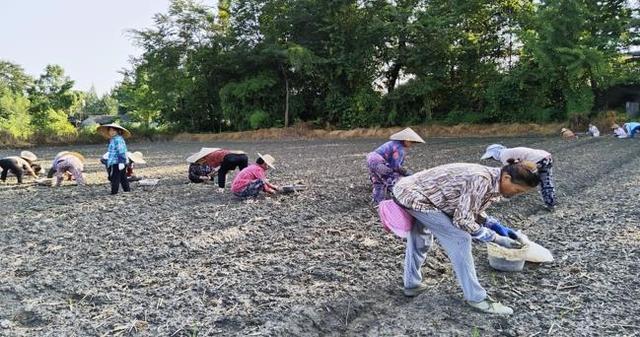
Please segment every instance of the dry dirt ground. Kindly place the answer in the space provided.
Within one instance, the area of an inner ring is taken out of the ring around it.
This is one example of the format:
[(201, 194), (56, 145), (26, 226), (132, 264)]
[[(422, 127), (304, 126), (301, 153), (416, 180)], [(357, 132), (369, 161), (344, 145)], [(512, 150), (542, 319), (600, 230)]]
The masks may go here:
[[(640, 234), (638, 196), (640, 192), (640, 144), (639, 140), (586, 139), (571, 142), (545, 138), (428, 139), (427, 144), (412, 149), (406, 163), (413, 171), (455, 161), (478, 162), (485, 146), (494, 142), (547, 149), (554, 154), (560, 207), (552, 213), (545, 210), (536, 192), (493, 206), (489, 211), (553, 251), (556, 262), (541, 265), (527, 264), (521, 273), (496, 272), (489, 267), (484, 246), (476, 243), (474, 252), (479, 279), (493, 297), (515, 308), (513, 317), (496, 317), (475, 312), (465, 304), (447, 259), (437, 244), (422, 270), (431, 288), (418, 298), (406, 299), (401, 292), (403, 242), (383, 230), (369, 202), (370, 190), (363, 157), (384, 140), (244, 142), (210, 144), (169, 142), (129, 144), (130, 150), (143, 150), (149, 163), (138, 168), (138, 175), (162, 179), (155, 190), (145, 191), (134, 185), (133, 192), (110, 197), (104, 171), (97, 160), (107, 146), (84, 146), (76, 148), (90, 158), (86, 169), (89, 187), (81, 188), (69, 183), (59, 188), (15, 184), (14, 177), (0, 187), (0, 336), (463, 336), (640, 336), (639, 302)], [(304, 179), (311, 189), (294, 195), (266, 198), (253, 205), (237, 201), (230, 193), (216, 194), (214, 185), (187, 184), (185, 156), (205, 145), (245, 150), (254, 161), (256, 150), (276, 157), (277, 170), (269, 172), (271, 180), (278, 184)], [(64, 148), (36, 148), (46, 168), (55, 153)], [(0, 156), (12, 155), (17, 151), (1, 150)]]

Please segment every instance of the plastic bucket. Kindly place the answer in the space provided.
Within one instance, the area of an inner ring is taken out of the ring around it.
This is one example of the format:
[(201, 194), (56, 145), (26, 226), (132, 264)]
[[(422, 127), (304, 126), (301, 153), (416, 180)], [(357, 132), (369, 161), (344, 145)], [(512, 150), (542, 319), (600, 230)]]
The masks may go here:
[(518, 271), (522, 271), (525, 262), (525, 258), (528, 248), (526, 245), (518, 249), (509, 249), (493, 243), (488, 243), (487, 246), (488, 259), (491, 267), (497, 270), (511, 272)]

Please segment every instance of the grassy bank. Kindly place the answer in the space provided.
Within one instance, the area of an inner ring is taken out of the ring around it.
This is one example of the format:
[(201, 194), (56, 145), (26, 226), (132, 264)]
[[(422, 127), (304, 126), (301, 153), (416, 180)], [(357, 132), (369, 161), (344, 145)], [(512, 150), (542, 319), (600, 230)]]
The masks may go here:
[[(215, 133), (180, 133), (173, 138), (177, 141), (186, 141), (203, 142), (221, 140), (255, 140), (268, 139), (272, 140), (283, 139), (340, 139), (363, 138), (385, 138), (393, 133), (403, 129), (403, 127), (381, 128), (360, 128), (349, 130), (338, 130), (312, 129), (302, 125), (289, 128), (274, 128), (251, 131)], [(541, 136), (558, 135), (563, 125), (559, 123), (547, 124), (538, 124), (529, 123), (525, 124), (461, 124), (452, 126), (438, 125), (426, 125), (410, 126), (416, 131), (426, 137), (472, 137), (537, 135)]]

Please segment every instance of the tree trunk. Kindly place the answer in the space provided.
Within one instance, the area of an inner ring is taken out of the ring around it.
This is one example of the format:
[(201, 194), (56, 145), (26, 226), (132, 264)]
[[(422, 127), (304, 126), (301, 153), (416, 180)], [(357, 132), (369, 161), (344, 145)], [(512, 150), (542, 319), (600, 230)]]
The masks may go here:
[(285, 100), (285, 114), (284, 127), (288, 129), (289, 119), (289, 86), (288, 79), (286, 75), (286, 72), (284, 72), (285, 86), (286, 93), (284, 94), (286, 95)]

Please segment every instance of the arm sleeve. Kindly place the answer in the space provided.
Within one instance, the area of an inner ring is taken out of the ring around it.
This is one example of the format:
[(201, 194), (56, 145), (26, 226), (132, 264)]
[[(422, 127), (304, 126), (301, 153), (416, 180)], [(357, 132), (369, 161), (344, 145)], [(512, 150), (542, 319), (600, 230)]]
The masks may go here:
[(484, 242), (494, 240), (495, 232), (477, 223), (476, 218), (481, 207), (482, 197), (490, 188), (490, 182), (484, 178), (464, 182), (462, 186), (460, 193), (459, 203), (453, 214), (453, 223), (458, 227), (468, 232), (473, 238)]

